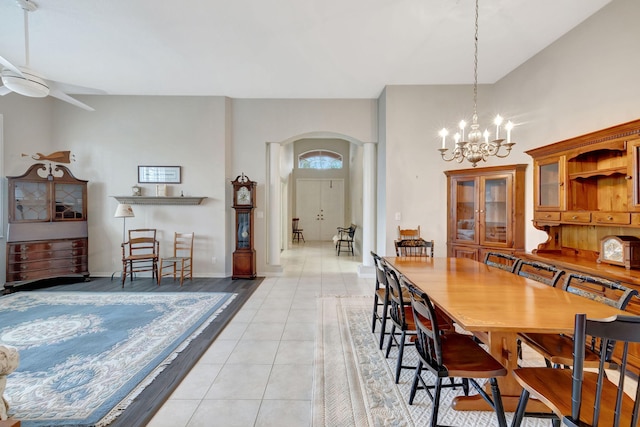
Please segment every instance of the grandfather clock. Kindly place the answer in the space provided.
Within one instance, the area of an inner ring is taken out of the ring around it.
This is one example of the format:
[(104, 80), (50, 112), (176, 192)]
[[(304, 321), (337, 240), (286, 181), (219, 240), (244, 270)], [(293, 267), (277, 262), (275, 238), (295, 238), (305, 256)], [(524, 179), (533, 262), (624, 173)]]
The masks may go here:
[(230, 183), (233, 185), (233, 207), (235, 210), (235, 234), (236, 246), (233, 255), (233, 268), (232, 279), (252, 279), (256, 277), (256, 256), (254, 248), (254, 226), (253, 211), (255, 207), (255, 192), (256, 182), (252, 181), (243, 173)]

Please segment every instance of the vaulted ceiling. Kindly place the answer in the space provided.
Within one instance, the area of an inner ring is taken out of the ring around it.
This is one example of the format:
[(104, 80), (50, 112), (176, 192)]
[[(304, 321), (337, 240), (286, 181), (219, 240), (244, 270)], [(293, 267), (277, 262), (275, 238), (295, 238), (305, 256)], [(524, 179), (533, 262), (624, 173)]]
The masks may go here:
[[(473, 47), (475, 2), (471, 0), (85, 0), (34, 0), (39, 9), (29, 15), (30, 49), (30, 66), (47, 78), (102, 90), (109, 94), (164, 95), (222, 95), (237, 98), (377, 98), (386, 84), (465, 84), (473, 82)], [(610, 0), (480, 0), (479, 27), (479, 83), (494, 83), (606, 5)], [(25, 62), (23, 11), (14, 0), (0, 0), (0, 55), (18, 66)]]

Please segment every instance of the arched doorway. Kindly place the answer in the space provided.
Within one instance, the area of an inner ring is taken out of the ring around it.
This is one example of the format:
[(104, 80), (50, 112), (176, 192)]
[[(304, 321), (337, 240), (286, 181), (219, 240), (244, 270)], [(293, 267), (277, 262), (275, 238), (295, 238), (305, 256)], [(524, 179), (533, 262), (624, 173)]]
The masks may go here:
[(265, 212), (267, 228), (267, 264), (273, 272), (280, 269), (280, 253), (289, 243), (293, 196), (293, 185), (292, 180), (294, 165), (294, 142), (305, 139), (318, 139), (341, 140), (348, 142), (350, 147), (348, 159), (351, 165), (347, 181), (349, 189), (348, 203), (352, 203), (345, 217), (346, 223), (354, 222), (363, 231), (356, 239), (356, 248), (362, 258), (363, 274), (369, 275), (368, 268), (372, 267), (371, 256), (361, 256), (368, 253), (375, 247), (375, 143), (360, 141), (347, 135), (330, 132), (314, 132), (294, 136), (282, 141), (267, 143), (267, 175), (266, 192), (267, 208)]

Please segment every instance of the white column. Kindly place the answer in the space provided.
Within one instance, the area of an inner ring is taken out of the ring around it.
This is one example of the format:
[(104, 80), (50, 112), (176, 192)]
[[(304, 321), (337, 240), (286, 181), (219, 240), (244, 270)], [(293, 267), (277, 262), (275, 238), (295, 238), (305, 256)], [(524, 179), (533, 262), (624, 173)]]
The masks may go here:
[(373, 277), (374, 273), (373, 261), (370, 252), (375, 249), (375, 233), (376, 229), (375, 216), (375, 152), (375, 144), (370, 142), (364, 144), (363, 163), (363, 216), (362, 259), (363, 262), (358, 271), (360, 277)]
[(267, 228), (266, 232), (267, 246), (267, 263), (270, 271), (277, 271), (280, 267), (281, 231), (281, 210), (280, 157), (281, 147), (279, 143), (268, 143), (269, 153), (269, 172), (267, 216)]

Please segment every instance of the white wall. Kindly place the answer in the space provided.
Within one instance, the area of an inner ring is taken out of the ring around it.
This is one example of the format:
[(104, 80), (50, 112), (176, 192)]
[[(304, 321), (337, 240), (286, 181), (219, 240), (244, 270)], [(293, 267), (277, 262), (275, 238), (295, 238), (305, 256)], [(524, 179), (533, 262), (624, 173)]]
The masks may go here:
[[(636, 0), (616, 0), (493, 86), (480, 86), (478, 98), (479, 123), (488, 128), (492, 118), (498, 112), (518, 124), (513, 133), (516, 144), (511, 155), (505, 159), (492, 158), (486, 163), (479, 163), (477, 167), (521, 163), (529, 164), (526, 175), (526, 248), (532, 251), (547, 236), (531, 226), (533, 205), (532, 160), (524, 151), (602, 128), (637, 119), (640, 115), (638, 100), (640, 96), (640, 56), (635, 54), (640, 38), (640, 26), (636, 23), (640, 13), (640, 3)], [(470, 119), (472, 104), (472, 86), (388, 86), (385, 93), (386, 131), (381, 137), (386, 149), (386, 253), (393, 253), (392, 241), (397, 225), (421, 225), (424, 235), (436, 240), (436, 257), (446, 254), (446, 180), (443, 171), (448, 169), (471, 168), (470, 163), (447, 163), (440, 160), (438, 151), (441, 141), (437, 134), (440, 128), (454, 125), (462, 118)], [(396, 211), (401, 213), (403, 221), (394, 221)]]
[[(134, 206), (136, 218), (127, 221), (127, 227), (155, 226), (162, 231), (166, 250), (169, 234), (175, 230), (194, 229), (198, 241), (195, 273), (202, 276), (230, 275), (230, 255), (233, 249), (232, 222), (229, 182), (242, 172), (258, 182), (257, 209), (266, 216), (256, 221), (256, 245), (259, 273), (265, 271), (265, 225), (269, 212), (265, 212), (266, 142), (290, 142), (310, 134), (325, 133), (348, 136), (350, 141), (378, 142), (377, 252), (391, 253), (397, 225), (421, 225), (424, 235), (436, 240), (436, 255), (445, 255), (446, 227), (446, 190), (444, 170), (471, 167), (467, 164), (446, 163), (439, 158), (437, 130), (455, 123), (463, 116), (472, 114), (472, 86), (388, 86), (378, 100), (277, 100), (229, 99), (222, 97), (176, 97), (80, 96), (97, 110), (90, 113), (51, 99), (34, 99), (11, 94), (0, 98), (0, 114), (4, 114), (5, 174), (21, 175), (33, 161), (19, 154), (71, 149), (78, 159), (69, 167), (77, 177), (89, 180), (90, 273), (107, 274), (119, 269), (119, 246), (122, 230), (121, 220), (112, 217), (117, 203), (110, 195), (128, 194), (135, 181), (137, 164), (166, 164), (183, 166), (183, 183), (174, 190), (210, 197), (202, 207)], [(481, 123), (488, 123), (497, 111), (516, 121), (514, 153), (506, 159), (493, 159), (486, 165), (532, 163), (525, 150), (638, 118), (640, 56), (636, 54), (640, 35), (640, 3), (636, 0), (613, 0), (609, 5), (493, 86), (480, 86), (478, 102)], [(527, 169), (527, 249), (534, 249), (544, 236), (529, 225), (532, 217), (532, 166)], [(402, 221), (395, 221), (395, 212), (401, 212)]]

